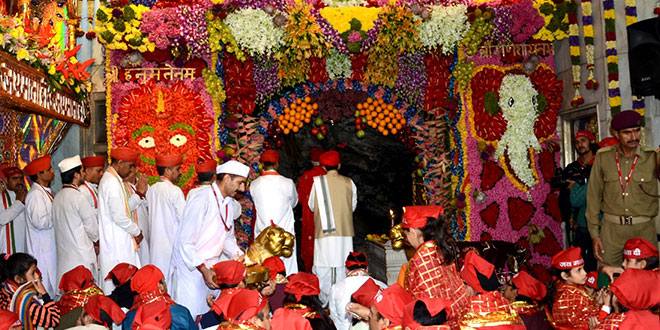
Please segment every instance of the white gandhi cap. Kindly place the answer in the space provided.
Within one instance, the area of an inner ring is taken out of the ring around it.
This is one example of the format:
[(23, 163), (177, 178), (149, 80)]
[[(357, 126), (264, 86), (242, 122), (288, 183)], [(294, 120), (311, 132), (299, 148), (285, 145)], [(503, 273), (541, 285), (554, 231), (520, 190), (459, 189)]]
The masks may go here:
[(72, 157), (66, 158), (59, 162), (58, 166), (61, 172), (63, 173), (82, 165), (81, 159), (79, 155), (77, 155)]
[(216, 174), (220, 174), (224, 173), (236, 175), (241, 176), (247, 178), (249, 174), (250, 168), (247, 166), (237, 161), (230, 160), (216, 167)]

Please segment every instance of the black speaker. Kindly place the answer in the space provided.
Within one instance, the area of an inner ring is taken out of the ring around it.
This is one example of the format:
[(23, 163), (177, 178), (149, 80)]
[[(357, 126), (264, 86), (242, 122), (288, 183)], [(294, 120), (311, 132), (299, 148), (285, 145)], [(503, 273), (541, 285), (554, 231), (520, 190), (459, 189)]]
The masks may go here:
[(660, 18), (653, 18), (641, 21), (627, 27), (629, 64), (632, 94), (637, 96), (660, 95)]

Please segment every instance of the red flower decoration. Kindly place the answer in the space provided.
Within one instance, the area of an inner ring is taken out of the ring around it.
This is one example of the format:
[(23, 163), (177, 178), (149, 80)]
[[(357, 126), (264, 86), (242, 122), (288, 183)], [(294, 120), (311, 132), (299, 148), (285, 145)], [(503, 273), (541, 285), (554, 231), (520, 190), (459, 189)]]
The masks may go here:
[(546, 214), (552, 217), (555, 221), (560, 222), (561, 222), (561, 212), (559, 206), (559, 199), (558, 194), (554, 193), (549, 193), (546, 199), (546, 200), (543, 205)]
[(553, 233), (546, 226), (543, 230), (545, 236), (542, 241), (538, 244), (534, 246), (535, 252), (546, 255), (551, 256), (555, 255), (557, 253), (562, 250), (562, 246), (558, 242)]
[(550, 182), (550, 181), (555, 175), (554, 169), (555, 171), (554, 153), (547, 150), (543, 150), (539, 155), (539, 163), (541, 172), (546, 182)]
[(512, 197), (508, 199), (508, 209), (509, 217), (513, 230), (518, 231), (524, 227), (529, 221), (535, 212), (535, 208), (530, 202), (517, 198)]
[(365, 53), (358, 53), (360, 54), (355, 54), (351, 55), (352, 69), (352, 79), (362, 81), (363, 79), (364, 71), (367, 61), (367, 54)]
[(503, 177), (504, 171), (494, 162), (489, 160), (484, 163), (483, 169), (481, 177), (481, 190), (486, 191), (494, 187), (498, 181)]
[(537, 91), (545, 97), (546, 103), (546, 107), (538, 117), (534, 125), (534, 131), (536, 136), (539, 140), (549, 138), (555, 135), (559, 110), (562, 105), (562, 95), (563, 85), (561, 81), (557, 80), (556, 73), (549, 69), (540, 66), (529, 76), (532, 82)]
[(441, 55), (438, 50), (434, 53), (429, 53), (424, 59), (427, 75), (427, 81), (424, 105), (425, 110), (429, 113), (434, 113), (435, 109), (447, 107), (448, 88), (451, 74), (449, 68), (453, 60), (452, 57)]
[(483, 222), (487, 224), (489, 228), (496, 228), (497, 221), (499, 217), (500, 210), (499, 205), (495, 202), (493, 202), (483, 210), (480, 212), (480, 216)]
[(326, 69), (326, 57), (321, 58), (317, 57), (310, 57), (309, 60), (310, 64), (310, 68), (308, 73), (309, 79), (312, 83), (319, 83), (328, 81), (329, 77), (328, 73)]
[(162, 63), (166, 61), (172, 60), (173, 57), (171, 53), (171, 48), (164, 49), (166, 50), (157, 49), (152, 52), (147, 52), (143, 53), (143, 58), (148, 61), (159, 63)]
[(244, 62), (239, 61), (232, 53), (226, 53), (223, 59), (223, 64), (225, 68), (225, 81), (226, 103), (227, 110), (231, 113), (238, 113), (251, 114), (256, 107), (255, 100), (256, 87), (253, 80), (253, 69), (254, 65), (250, 57)]
[(550, 272), (549, 272), (547, 268), (540, 264), (532, 264), (532, 269), (530, 273), (531, 274), (537, 279), (543, 283), (548, 283), (552, 281), (552, 276)]

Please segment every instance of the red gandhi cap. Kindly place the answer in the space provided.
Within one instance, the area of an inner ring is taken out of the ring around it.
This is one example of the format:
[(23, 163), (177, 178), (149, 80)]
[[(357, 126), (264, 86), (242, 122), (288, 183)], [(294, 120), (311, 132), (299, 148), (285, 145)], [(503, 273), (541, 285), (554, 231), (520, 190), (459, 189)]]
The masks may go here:
[(626, 259), (641, 259), (651, 257), (657, 257), (659, 256), (657, 247), (648, 241), (643, 238), (631, 238), (626, 241), (624, 245), (623, 252), (623, 257)]
[(473, 251), (468, 251), (465, 257), (463, 266), (460, 272), (461, 278), (472, 288), (481, 293), (486, 293), (487, 291), (482, 287), (478, 277), (477, 276), (477, 272), (489, 279), (493, 274), (495, 269), (494, 265), (490, 263)]
[(512, 281), (518, 291), (518, 294), (531, 298), (535, 300), (540, 301), (545, 297), (547, 293), (547, 289), (545, 285), (541, 282), (527, 273), (526, 271), (521, 271), (513, 277)]
[(587, 139), (591, 141), (595, 140), (595, 138), (594, 134), (588, 131), (584, 130), (579, 130), (575, 135), (574, 140), (576, 140), (581, 137), (587, 138)]
[(381, 289), (372, 278), (368, 278), (359, 289), (354, 292), (351, 297), (359, 304), (368, 308), (370, 308), (373, 303), (375, 297)]
[(103, 324), (100, 315), (102, 309), (111, 318), (113, 322), (119, 324), (123, 321), (126, 316), (120, 307), (111, 299), (103, 295), (96, 295), (91, 297), (90, 297), (84, 307), (85, 310), (92, 318), (106, 326), (111, 326), (111, 324)]
[(195, 165), (195, 169), (197, 173), (214, 172), (215, 172), (217, 165), (217, 161), (215, 160), (211, 159), (209, 160), (205, 160), (202, 162)]
[(326, 151), (322, 148), (318, 147), (314, 147), (310, 149), (310, 159), (313, 161), (319, 162), (320, 160), (320, 156)]
[(312, 273), (298, 272), (300, 273), (293, 274), (288, 277), (288, 281), (289, 281), (285, 287), (285, 292), (295, 295), (296, 299), (299, 301), (303, 295), (312, 296), (320, 294), (320, 290), (318, 277)]
[(402, 329), (419, 329), (423, 326), (414, 320), (414, 312), (415, 306), (418, 302), (422, 302), (426, 307), (431, 317), (435, 316), (443, 310), (451, 305), (451, 302), (441, 298), (424, 298), (417, 300), (413, 301), (405, 306), (404, 316), (403, 320)]
[(283, 262), (279, 257), (271, 256), (263, 261), (262, 264), (265, 267), (269, 268), (271, 281), (276, 279), (278, 273), (283, 272), (285, 271), (285, 267)]
[(226, 319), (233, 323), (237, 323), (239, 321), (245, 321), (252, 318), (262, 311), (268, 302), (268, 300), (261, 296), (258, 291), (242, 288), (233, 289), (223, 290), (219, 297), (214, 303), (212, 307), (213, 311), (219, 315), (224, 315), (225, 319)]
[(268, 149), (263, 152), (260, 157), (260, 161), (264, 163), (277, 163), (279, 160), (279, 152), (276, 152), (278, 151), (272, 149)]
[(156, 156), (155, 163), (156, 161), (156, 166), (161, 167), (173, 167), (178, 166), (182, 164), (183, 160), (182, 156), (179, 154), (168, 154), (166, 155), (160, 155)]
[(390, 327), (393, 327), (401, 325), (403, 321), (404, 312), (406, 305), (413, 301), (412, 296), (396, 282), (395, 284), (378, 293), (374, 299), (373, 303), (380, 314), (390, 321)]
[(14, 312), (13, 312), (6, 310), (0, 309), (0, 330), (4, 330), (8, 329), (12, 327), (22, 327), (22, 324), (19, 319), (18, 315)]
[(41, 157), (40, 157), (33, 160), (24, 168), (25, 173), (30, 176), (46, 170), (51, 167), (51, 155), (46, 155)]
[(141, 153), (137, 150), (127, 147), (118, 147), (116, 148), (111, 150), (111, 158), (119, 160), (121, 160), (129, 162), (135, 162)]
[(610, 286), (612, 292), (624, 306), (632, 310), (642, 310), (654, 306), (660, 302), (660, 282), (654, 271), (650, 270), (644, 270), (627, 268)]
[(118, 281), (120, 286), (128, 282), (134, 275), (138, 271), (137, 267), (131, 264), (125, 263), (119, 263), (111, 270), (105, 278), (105, 280), (111, 280), (113, 275)]
[(641, 126), (642, 120), (642, 116), (637, 112), (633, 110), (627, 110), (619, 113), (612, 118), (611, 124), (611, 128), (618, 131), (618, 130), (635, 127)]
[(246, 267), (244, 264), (234, 260), (228, 260), (226, 261), (222, 261), (217, 263), (212, 267), (216, 275), (216, 283), (221, 284), (234, 285), (240, 283), (246, 276)]
[(105, 157), (99, 156), (88, 156), (90, 157), (85, 157), (81, 159), (82, 165), (85, 167), (102, 167), (105, 165), (106, 161)]
[(609, 137), (605, 138), (598, 143), (599, 147), (604, 148), (604, 147), (613, 146), (619, 144), (619, 140), (615, 137)]
[(23, 173), (18, 167), (10, 166), (6, 167), (5, 166), (2, 170), (3, 175), (7, 178), (9, 178), (16, 175), (22, 175)]
[(78, 290), (85, 289), (90, 286), (93, 282), (93, 276), (90, 270), (83, 266), (79, 265), (73, 269), (63, 274), (60, 281), (59, 288), (60, 289), (65, 292), (73, 290)]
[(587, 272), (586, 282), (585, 280), (585, 285), (592, 288), (597, 290), (598, 288), (598, 271), (592, 271), (588, 273)]
[(340, 161), (339, 154), (337, 151), (331, 150), (333, 151), (327, 151), (320, 155), (319, 160), (320, 164), (324, 166), (336, 166), (338, 165)]
[(144, 293), (150, 291), (154, 291), (158, 289), (158, 284), (164, 276), (161, 270), (157, 267), (151, 264), (149, 264), (139, 269), (135, 274), (132, 279), (131, 286), (131, 290), (135, 291), (139, 293)]
[(556, 254), (552, 257), (551, 262), (554, 268), (562, 270), (568, 270), (577, 267), (581, 266), (585, 263), (581, 255), (581, 249), (578, 247), (568, 247), (570, 248), (561, 251)]
[(437, 218), (440, 214), (444, 212), (443, 207), (439, 206), (404, 206), (404, 212), (402, 221), (401, 226), (404, 228), (423, 228), (427, 225), (428, 217)]
[(171, 328), (172, 319), (169, 307), (163, 300), (159, 300), (140, 306), (137, 310), (132, 327), (135, 330), (163, 330)]

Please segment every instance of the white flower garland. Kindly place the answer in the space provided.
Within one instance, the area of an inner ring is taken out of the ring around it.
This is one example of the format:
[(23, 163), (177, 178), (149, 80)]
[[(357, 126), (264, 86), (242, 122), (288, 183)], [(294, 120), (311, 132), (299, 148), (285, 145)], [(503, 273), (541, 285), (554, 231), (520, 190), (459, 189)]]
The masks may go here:
[(447, 54), (453, 52), (455, 47), (463, 38), (470, 28), (470, 24), (467, 15), (467, 6), (460, 4), (449, 6), (432, 6), (431, 17), (417, 26), (420, 40), (423, 46), (434, 51), (438, 47), (442, 47), (443, 54)]
[(508, 74), (504, 77), (499, 90), (499, 105), (502, 110), (503, 116), (507, 123), (507, 128), (499, 142), (494, 156), (498, 159), (507, 151), (511, 167), (521, 182), (530, 187), (537, 183), (534, 174), (534, 169), (530, 169), (529, 149), (540, 150), (540, 144), (534, 132), (534, 126), (537, 116), (536, 109), (537, 105), (536, 98), (538, 94), (528, 76)]
[(347, 78), (351, 77), (352, 73), (352, 65), (351, 60), (349, 55), (338, 51), (334, 48), (332, 48), (329, 53), (326, 59), (326, 71), (328, 72), (330, 80), (335, 80), (341, 78)]
[(328, 7), (351, 7), (364, 6), (368, 3), (367, 2), (366, 0), (323, 0), (322, 2)]
[(224, 22), (228, 26), (240, 47), (246, 51), (252, 56), (269, 54), (270, 52), (274, 51), (284, 44), (283, 39), (284, 30), (275, 26), (270, 15), (260, 9), (244, 8), (228, 14)]

